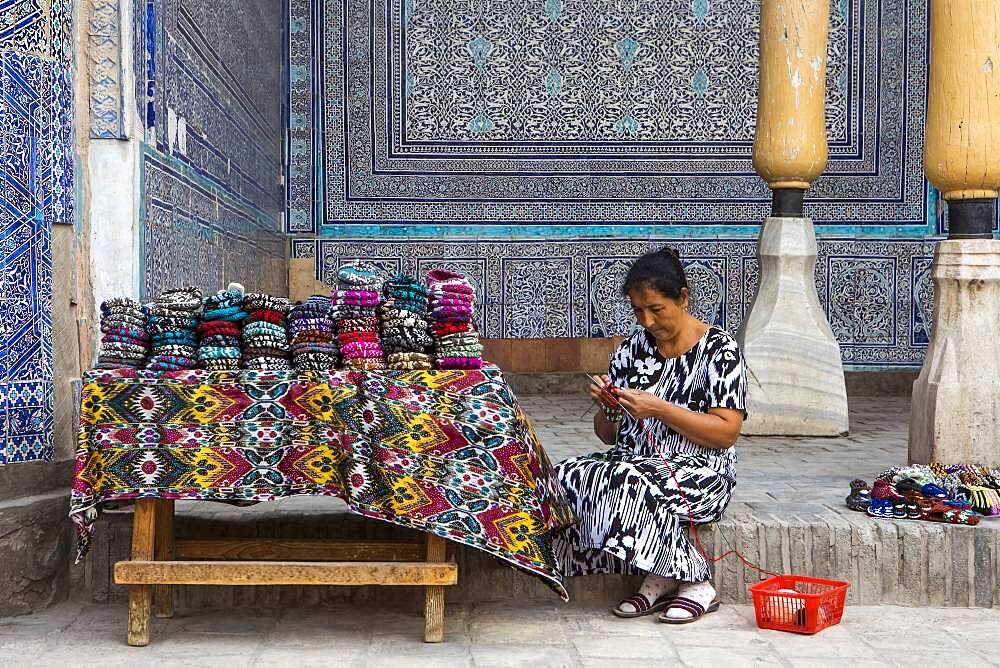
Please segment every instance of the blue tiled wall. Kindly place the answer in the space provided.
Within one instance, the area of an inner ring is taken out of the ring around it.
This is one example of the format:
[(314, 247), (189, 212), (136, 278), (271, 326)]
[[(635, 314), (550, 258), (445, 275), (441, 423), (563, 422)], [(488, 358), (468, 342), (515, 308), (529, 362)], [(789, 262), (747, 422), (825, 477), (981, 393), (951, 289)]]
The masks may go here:
[[(419, 270), (441, 263), (466, 272), (479, 288), (482, 330), (490, 337), (605, 336), (633, 326), (616, 288), (630, 259), (647, 248), (669, 242), (681, 249), (695, 284), (701, 316), (735, 330), (749, 307), (757, 281), (754, 239), (768, 210), (769, 193), (749, 160), (755, 123), (759, 1), (663, 0), (614, 5), (596, 0), (477, 2), (452, 0), (289, 0), (289, 61), (288, 220), (293, 257), (314, 257), (319, 275), (328, 279), (341, 261), (369, 256), (391, 269)], [(927, 73), (927, 3), (901, 0), (840, 0), (831, 3), (827, 77), (828, 169), (810, 191), (806, 206), (821, 240), (815, 282), (848, 365), (859, 368), (920, 366), (927, 343), (933, 298), (929, 271), (934, 239), (943, 233), (937, 195), (921, 172)]]
[(0, 182), (0, 381), (0, 464), (52, 458), (52, 398), (51, 285), (52, 277), (51, 232), (53, 224), (73, 224), (74, 214), (72, 104), (72, 5), (65, 0), (50, 3), (30, 1), (0, 5)]
[(283, 158), (283, 45), (285, 11), (280, 1), (133, 0), (135, 22), (136, 106), (145, 121), (147, 143), (141, 160), (143, 293), (150, 297), (168, 288), (190, 283), (210, 292), (238, 280), (249, 289), (284, 294), (287, 288), (286, 244), (281, 221), (284, 213)]

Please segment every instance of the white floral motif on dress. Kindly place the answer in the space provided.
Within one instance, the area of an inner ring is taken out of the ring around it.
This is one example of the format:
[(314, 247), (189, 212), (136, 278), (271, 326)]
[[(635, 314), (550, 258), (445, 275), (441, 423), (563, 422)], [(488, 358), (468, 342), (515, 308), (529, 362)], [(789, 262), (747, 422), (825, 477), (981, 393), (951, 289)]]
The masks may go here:
[(644, 359), (636, 359), (635, 366), (637, 372), (637, 376), (639, 377), (644, 385), (649, 385), (649, 377), (654, 375), (662, 368), (662, 364), (653, 357), (648, 357)]

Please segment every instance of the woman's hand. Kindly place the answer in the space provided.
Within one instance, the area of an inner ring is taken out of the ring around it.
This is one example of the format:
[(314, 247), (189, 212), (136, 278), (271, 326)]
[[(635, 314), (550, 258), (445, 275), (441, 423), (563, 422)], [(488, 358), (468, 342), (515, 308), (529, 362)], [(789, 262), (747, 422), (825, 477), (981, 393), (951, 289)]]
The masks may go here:
[(617, 394), (620, 403), (625, 411), (635, 418), (639, 420), (657, 415), (662, 412), (663, 407), (666, 402), (658, 397), (646, 391), (634, 389), (620, 389)]
[[(618, 389), (612, 386), (609, 376), (607, 374), (593, 377), (588, 390), (593, 401), (598, 402), (609, 407), (614, 407), (614, 403), (608, 393), (614, 393)], [(594, 379), (600, 382), (599, 385)]]

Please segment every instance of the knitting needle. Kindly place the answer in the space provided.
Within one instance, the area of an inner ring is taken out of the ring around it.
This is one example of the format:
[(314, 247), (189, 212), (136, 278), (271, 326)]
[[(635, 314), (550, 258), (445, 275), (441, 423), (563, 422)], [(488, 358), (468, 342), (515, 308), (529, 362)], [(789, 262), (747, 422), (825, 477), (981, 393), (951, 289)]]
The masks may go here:
[[(591, 403), (585, 411), (580, 417), (581, 419), (590, 413), (590, 410), (594, 408), (598, 400), (593, 399)], [(595, 382), (595, 378), (585, 373), (583, 375), (589, 379), (593, 383)], [(599, 387), (602, 384), (597, 383)]]
[(608, 389), (609, 385), (605, 385), (597, 378), (585, 373), (584, 375), (593, 383), (600, 387), (602, 395), (612, 400), (614, 404), (634, 420), (638, 421), (618, 400), (616, 396)]

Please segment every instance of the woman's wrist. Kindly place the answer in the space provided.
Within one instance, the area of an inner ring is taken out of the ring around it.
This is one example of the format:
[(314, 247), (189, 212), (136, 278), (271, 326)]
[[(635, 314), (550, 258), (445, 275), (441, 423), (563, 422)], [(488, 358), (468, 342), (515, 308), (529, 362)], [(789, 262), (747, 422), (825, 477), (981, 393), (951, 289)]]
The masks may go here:
[(659, 399), (659, 405), (653, 416), (668, 427), (672, 427), (677, 414), (675, 413), (680, 408), (672, 403), (662, 399)]

